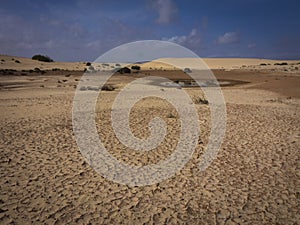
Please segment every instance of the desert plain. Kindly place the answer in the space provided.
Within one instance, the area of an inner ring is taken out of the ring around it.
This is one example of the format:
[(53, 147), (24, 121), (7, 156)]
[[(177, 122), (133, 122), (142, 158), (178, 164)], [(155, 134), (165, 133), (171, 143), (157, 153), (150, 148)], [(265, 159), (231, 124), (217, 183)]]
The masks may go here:
[[(0, 168), (0, 224), (286, 224), (299, 224), (300, 218), (300, 129), (300, 60), (232, 59), (204, 59), (219, 81), (228, 81), (229, 85), (221, 86), (226, 103), (227, 113), (227, 123), (225, 137), (216, 158), (205, 171), (199, 171), (198, 162), (205, 150), (210, 130), (210, 116), (209, 105), (196, 100), (204, 97), (199, 88), (182, 87), (194, 99), (199, 118), (199, 125), (201, 132), (195, 152), (185, 167), (166, 180), (156, 184), (144, 186), (130, 186), (116, 183), (106, 179), (92, 169), (80, 152), (75, 139), (72, 124), (72, 112), (74, 93), (86, 67), (86, 62), (71, 63), (57, 62), (41, 62), (30, 59), (4, 55), (0, 55), (0, 121), (1, 125), (0, 142), (1, 155)], [(141, 65), (141, 70), (136, 73), (126, 74), (115, 74), (107, 83), (115, 89), (101, 92), (102, 99), (97, 105), (95, 115), (98, 133), (105, 146), (115, 158), (129, 164), (141, 166), (156, 163), (168, 157), (177, 145), (180, 126), (178, 114), (171, 104), (156, 98), (149, 98), (139, 102), (131, 111), (130, 122), (132, 131), (138, 138), (145, 138), (149, 135), (148, 124), (151, 118), (158, 116), (166, 120), (168, 135), (158, 148), (148, 152), (140, 152), (128, 148), (118, 141), (111, 126), (110, 110), (115, 97), (127, 83), (144, 76), (164, 76), (174, 80), (180, 80), (185, 74), (181, 71), (163, 67), (155, 62), (149, 62)]]

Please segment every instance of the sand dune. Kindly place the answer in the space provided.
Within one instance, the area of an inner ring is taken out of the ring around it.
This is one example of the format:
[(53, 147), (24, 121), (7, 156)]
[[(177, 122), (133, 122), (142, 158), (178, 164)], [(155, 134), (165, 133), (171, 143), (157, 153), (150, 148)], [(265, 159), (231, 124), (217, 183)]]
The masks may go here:
[[(246, 70), (255, 69), (259, 70), (263, 69), (279, 71), (297, 72), (300, 66), (300, 60), (271, 60), (265, 59), (243, 58), (203, 58), (202, 60), (207, 64), (208, 68), (213, 69), (223, 69), (228, 70), (241, 69)], [(66, 70), (78, 71), (82, 71), (87, 67), (85, 62), (53, 62), (49, 63), (25, 58), (4, 55), (0, 55), (0, 69), (5, 69), (28, 70), (36, 68), (43, 70), (51, 70), (56, 68)], [(174, 66), (168, 64), (168, 62), (172, 62), (176, 64), (183, 64), (190, 68), (198, 68), (199, 64), (199, 59), (185, 58), (162, 58), (153, 61), (140, 64), (142, 70), (175, 70)], [(116, 63), (109, 63), (108, 62), (109, 66), (102, 66), (101, 63), (95, 63), (95, 69), (112, 69), (112, 65), (114, 69)], [(287, 63), (289, 65), (275, 65), (273, 64)], [(126, 65), (126, 63), (121, 63), (122, 65)], [(16, 63), (17, 59), (20, 63)]]
[[(32, 70), (30, 69), (38, 68), (42, 70), (51, 70), (56, 68), (66, 70), (70, 70), (74, 71), (78, 70), (83, 71), (86, 66), (86, 63), (82, 62), (43, 62), (35, 60), (33, 60), (29, 58), (18, 57), (14, 56), (0, 55), (0, 68), (3, 69), (27, 70)], [(16, 61), (17, 59), (19, 62), (18, 64)]]

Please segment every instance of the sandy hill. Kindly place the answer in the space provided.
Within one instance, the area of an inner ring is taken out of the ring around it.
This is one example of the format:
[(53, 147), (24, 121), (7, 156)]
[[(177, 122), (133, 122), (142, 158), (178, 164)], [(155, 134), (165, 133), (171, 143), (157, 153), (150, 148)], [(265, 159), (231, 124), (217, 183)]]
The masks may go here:
[[(290, 67), (297, 67), (296, 70), (300, 65), (300, 60), (270, 60), (266, 59), (244, 58), (203, 58), (203, 61), (207, 64), (210, 69), (223, 69), (227, 70), (236, 69), (245, 69), (250, 68), (263, 69), (275, 69), (277, 68), (293, 70), (294, 69)], [(30, 70), (31, 69), (38, 68), (42, 70), (50, 70), (55, 68), (67, 70), (75, 70), (83, 71), (87, 67), (85, 62), (43, 62), (27, 58), (12, 56), (4, 55), (0, 55), (0, 69)], [(174, 66), (169, 64), (171, 63), (177, 65), (184, 65), (184, 66), (192, 69), (197, 67), (199, 64), (199, 59), (191, 58), (163, 58), (141, 64), (139, 64), (142, 70), (160, 69), (173, 70)], [(107, 64), (106, 62), (106, 66), (101, 65), (101, 63), (97, 63), (93, 66), (97, 69), (113, 68), (115, 65), (115, 63)], [(278, 64), (287, 63), (287, 65), (273, 65)]]
[(12, 56), (4, 55), (0, 55), (0, 69), (7, 69), (24, 70), (28, 70), (36, 68), (38, 68), (42, 70), (50, 70), (55, 68), (67, 70), (82, 70), (86, 67), (86, 63), (82, 62), (43, 62), (35, 60), (29, 59), (31, 58), (27, 58)]

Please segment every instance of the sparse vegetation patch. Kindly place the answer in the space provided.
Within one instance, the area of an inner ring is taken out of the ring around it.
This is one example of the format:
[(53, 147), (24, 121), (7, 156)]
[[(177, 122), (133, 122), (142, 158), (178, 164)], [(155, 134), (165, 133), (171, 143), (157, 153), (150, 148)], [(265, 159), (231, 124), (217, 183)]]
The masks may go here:
[(35, 55), (31, 58), (34, 60), (36, 60), (46, 62), (53, 62), (53, 61), (50, 57), (42, 55)]

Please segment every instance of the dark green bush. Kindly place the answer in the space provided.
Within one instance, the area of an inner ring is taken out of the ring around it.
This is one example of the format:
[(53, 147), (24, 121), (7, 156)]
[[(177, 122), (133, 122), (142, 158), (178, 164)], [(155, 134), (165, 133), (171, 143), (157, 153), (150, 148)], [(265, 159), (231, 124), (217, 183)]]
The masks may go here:
[(111, 85), (105, 85), (100, 89), (106, 91), (111, 91), (115, 90), (115, 87)]
[(288, 65), (288, 63), (287, 62), (284, 62), (280, 63), (276, 63), (273, 65)]
[(50, 57), (42, 55), (35, 55), (31, 58), (34, 60), (36, 60), (46, 62), (53, 62), (53, 61)]
[(140, 66), (134, 65), (130, 67), (132, 68), (130, 69), (136, 70), (140, 70), (142, 68)]

